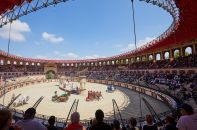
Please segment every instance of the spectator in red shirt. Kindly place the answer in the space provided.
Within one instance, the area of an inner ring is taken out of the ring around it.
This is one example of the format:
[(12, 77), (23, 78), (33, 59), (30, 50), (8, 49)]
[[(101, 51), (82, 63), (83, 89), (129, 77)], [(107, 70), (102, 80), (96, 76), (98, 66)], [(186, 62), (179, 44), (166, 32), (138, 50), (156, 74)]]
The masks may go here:
[(85, 128), (81, 125), (79, 121), (80, 121), (80, 114), (78, 112), (74, 112), (71, 116), (71, 123), (69, 124), (68, 125), (65, 129), (66, 130), (85, 130)]

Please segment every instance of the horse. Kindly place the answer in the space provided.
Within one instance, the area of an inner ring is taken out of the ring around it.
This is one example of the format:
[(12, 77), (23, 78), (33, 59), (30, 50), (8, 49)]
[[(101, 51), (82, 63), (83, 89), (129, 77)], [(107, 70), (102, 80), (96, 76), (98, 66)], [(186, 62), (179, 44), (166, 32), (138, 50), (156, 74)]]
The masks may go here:
[(20, 96), (20, 97), (16, 99), (13, 103), (13, 107), (16, 107), (21, 106), (27, 103), (30, 98), (29, 96)]

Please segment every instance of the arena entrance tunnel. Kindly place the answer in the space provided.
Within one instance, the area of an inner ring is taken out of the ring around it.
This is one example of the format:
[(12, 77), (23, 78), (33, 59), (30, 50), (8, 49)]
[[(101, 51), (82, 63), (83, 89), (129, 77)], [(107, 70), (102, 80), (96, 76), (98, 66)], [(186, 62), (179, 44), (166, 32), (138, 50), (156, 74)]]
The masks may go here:
[(55, 71), (53, 70), (48, 70), (46, 73), (46, 79), (55, 79), (57, 77)]

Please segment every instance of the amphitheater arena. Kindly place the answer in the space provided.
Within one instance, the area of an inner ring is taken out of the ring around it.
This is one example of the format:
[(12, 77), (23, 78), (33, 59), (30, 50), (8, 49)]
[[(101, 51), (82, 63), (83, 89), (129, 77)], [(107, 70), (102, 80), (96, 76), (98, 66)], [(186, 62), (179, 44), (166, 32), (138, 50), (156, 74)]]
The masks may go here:
[[(105, 119), (109, 121), (113, 119), (117, 115), (121, 114), (121, 118), (126, 119), (130, 117), (136, 117), (139, 121), (143, 121), (146, 114), (155, 113), (162, 119), (167, 115), (171, 114), (172, 110), (176, 108), (178, 103), (186, 102), (192, 105), (196, 110), (196, 96), (197, 90), (189, 86), (195, 85), (197, 70), (197, 12), (197, 1), (191, 0), (188, 2), (185, 0), (166, 0), (169, 2), (148, 0), (141, 0), (159, 7), (169, 12), (172, 16), (174, 20), (170, 27), (162, 34), (154, 40), (135, 50), (110, 57), (104, 58), (81, 60), (57, 60), (37, 59), (21, 57), (6, 52), (2, 50), (0, 52), (0, 74), (1, 78), (0, 95), (1, 108), (7, 106), (13, 111), (15, 118), (22, 118), (24, 110), (30, 107), (35, 107), (37, 111), (36, 117), (42, 121), (46, 121), (50, 115), (56, 115), (58, 124), (63, 125), (69, 116), (70, 109), (80, 111), (82, 123), (88, 123), (85, 121), (94, 117), (94, 112), (99, 108), (105, 111)], [(34, 0), (23, 3), (10, 3), (4, 0), (5, 5), (0, 5), (3, 8), (0, 10), (1, 18), (5, 16), (9, 19), (0, 23), (2, 27), (11, 21), (35, 11), (34, 9), (30, 9), (24, 14), (21, 13), (19, 16), (9, 17), (11, 13), (12, 8), (15, 4), (16, 10), (22, 6), (27, 6), (29, 3), (34, 4)], [(71, 94), (65, 102), (55, 102), (51, 100), (56, 90), (58, 96), (64, 93), (61, 88), (61, 82), (67, 82), (75, 86), (80, 86), (84, 84), (79, 94)], [(29, 96), (29, 100), (26, 104), (16, 107), (13, 106), (12, 95)], [(86, 101), (89, 91), (102, 92), (102, 97), (98, 100)], [(169, 82), (177, 84), (185, 87), (184, 92), (169, 86)], [(178, 84), (176, 76), (191, 80), (184, 81)], [(186, 100), (185, 91), (192, 92), (192, 96)], [(113, 86), (117, 89), (111, 92), (107, 92), (109, 86)], [(162, 75), (169, 75), (174, 77), (169, 79)], [(190, 54), (186, 53), (187, 48), (191, 49)], [(149, 79), (150, 75), (160, 75)], [(41, 4), (36, 7), (39, 9), (43, 8)], [(80, 82), (82, 76), (85, 82)], [(65, 2), (60, 0), (58, 3)], [(178, 56), (174, 54), (178, 52)], [(13, 6), (8, 6), (12, 4)]]

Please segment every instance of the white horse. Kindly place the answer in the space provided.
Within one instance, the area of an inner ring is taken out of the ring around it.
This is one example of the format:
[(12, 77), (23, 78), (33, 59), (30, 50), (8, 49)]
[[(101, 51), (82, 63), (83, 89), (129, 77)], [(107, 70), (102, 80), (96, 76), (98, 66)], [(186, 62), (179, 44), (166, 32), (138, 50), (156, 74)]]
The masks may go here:
[(16, 107), (21, 106), (27, 103), (30, 97), (28, 96), (20, 96), (20, 97), (16, 99), (13, 103), (13, 107)]

